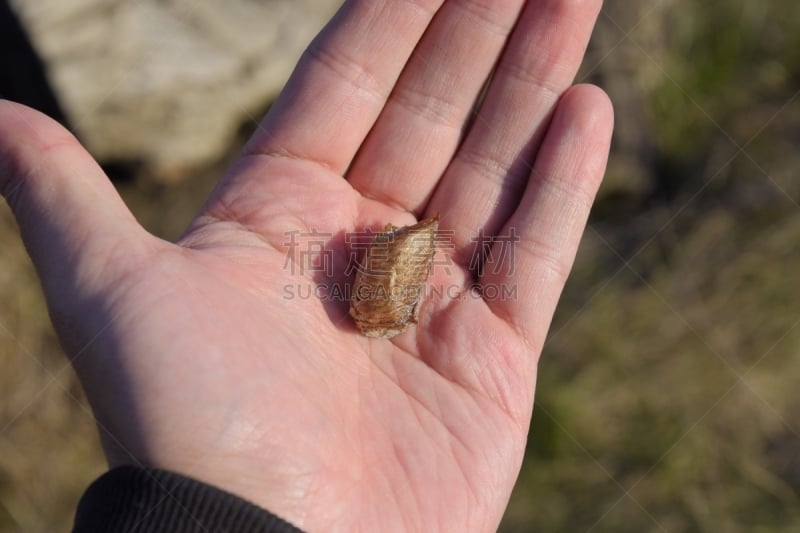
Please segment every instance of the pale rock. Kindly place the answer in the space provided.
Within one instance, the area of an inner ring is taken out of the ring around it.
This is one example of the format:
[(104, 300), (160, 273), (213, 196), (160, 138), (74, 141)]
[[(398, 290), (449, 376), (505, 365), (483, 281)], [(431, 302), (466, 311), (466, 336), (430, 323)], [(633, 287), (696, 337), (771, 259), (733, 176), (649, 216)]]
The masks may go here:
[(246, 121), (258, 122), (258, 114), (279, 92), (304, 49), (336, 9), (342, 0), (9, 0), (47, 69), (48, 77), (71, 126), (93, 155), (101, 161), (135, 161), (143, 164), (162, 179), (185, 174), (183, 170), (215, 159), (228, 147), (237, 129)]

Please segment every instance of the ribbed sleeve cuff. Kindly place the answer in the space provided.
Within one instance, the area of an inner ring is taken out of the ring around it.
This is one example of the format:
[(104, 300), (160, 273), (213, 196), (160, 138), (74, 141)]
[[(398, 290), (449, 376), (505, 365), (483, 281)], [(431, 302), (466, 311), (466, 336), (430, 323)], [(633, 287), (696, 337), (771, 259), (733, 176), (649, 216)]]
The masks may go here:
[(77, 508), (73, 533), (126, 533), (130, 532), (213, 533), (220, 532), (302, 533), (299, 529), (269, 512), (225, 491), (199, 481), (168, 471), (130, 466), (123, 466), (111, 470), (100, 477), (89, 487), (82, 497)]

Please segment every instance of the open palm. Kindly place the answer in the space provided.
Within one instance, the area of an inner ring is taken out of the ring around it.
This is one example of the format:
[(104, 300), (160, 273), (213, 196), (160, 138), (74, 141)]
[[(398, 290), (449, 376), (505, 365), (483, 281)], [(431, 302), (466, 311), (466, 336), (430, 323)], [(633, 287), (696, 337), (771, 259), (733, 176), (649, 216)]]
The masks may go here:
[[(599, 1), (352, 1), (347, 2), (309, 49), (277, 103), (180, 241), (173, 245), (149, 235), (138, 225), (97, 166), (66, 130), (30, 109), (0, 102), (1, 185), (41, 277), (56, 328), (93, 405), (110, 463), (155, 465), (209, 482), (258, 503), (306, 530), (491, 530), (497, 527), (521, 464), (531, 412), (538, 355), (605, 165), (613, 117), (603, 92), (591, 86), (570, 87), (599, 8)], [(368, 339), (358, 333), (347, 315), (347, 302), (314, 289), (347, 282), (347, 233), (405, 224), (437, 213), (451, 249), (439, 250), (429, 293), (421, 305), (419, 325), (392, 339)], [(513, 263), (475, 273), (474, 253), (477, 237), (515, 236)], [(304, 234), (325, 235), (333, 272), (330, 278), (305, 265), (291, 239)], [(509, 298), (489, 298), (487, 288), (504, 289)]]

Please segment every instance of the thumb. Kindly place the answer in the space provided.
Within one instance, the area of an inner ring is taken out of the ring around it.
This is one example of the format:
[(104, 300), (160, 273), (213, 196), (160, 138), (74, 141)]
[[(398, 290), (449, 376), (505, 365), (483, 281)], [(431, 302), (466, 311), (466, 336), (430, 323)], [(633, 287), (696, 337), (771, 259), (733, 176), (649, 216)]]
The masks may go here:
[(107, 286), (116, 271), (150, 239), (127, 208), (102, 170), (71, 133), (50, 118), (30, 108), (0, 99), (0, 191), (8, 203), (16, 219), (26, 247), (35, 265), (51, 308), (75, 297)]

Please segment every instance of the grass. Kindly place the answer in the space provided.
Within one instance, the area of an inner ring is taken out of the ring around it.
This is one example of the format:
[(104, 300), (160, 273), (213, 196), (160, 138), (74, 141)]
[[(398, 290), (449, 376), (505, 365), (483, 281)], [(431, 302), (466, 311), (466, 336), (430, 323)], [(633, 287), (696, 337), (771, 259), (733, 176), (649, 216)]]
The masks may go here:
[[(645, 168), (649, 181), (637, 186), (619, 214), (617, 198), (607, 189), (601, 196), (558, 311), (541, 365), (537, 401), (527, 457), (501, 531), (584, 531), (779, 532), (800, 530), (800, 396), (795, 381), (800, 372), (800, 313), (796, 302), (800, 301), (800, 188), (796, 179), (799, 116), (795, 94), (800, 66), (796, 51), (798, 7), (787, 3), (712, 2), (702, 5), (673, 1), (656, 25), (641, 25), (650, 33), (633, 32), (614, 55), (637, 58), (643, 77), (638, 81), (647, 121), (634, 131), (644, 139), (640, 166), (621, 165), (628, 144), (618, 143), (609, 168), (609, 183), (634, 183), (642, 177), (624, 175), (632, 168)], [(616, 116), (624, 128), (631, 120), (630, 100), (623, 100)]]

